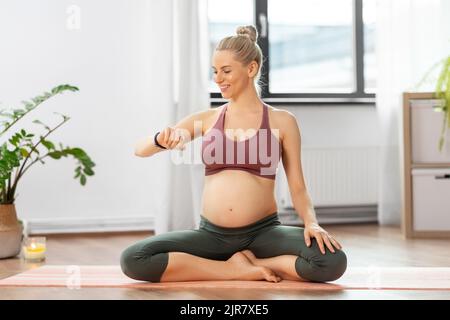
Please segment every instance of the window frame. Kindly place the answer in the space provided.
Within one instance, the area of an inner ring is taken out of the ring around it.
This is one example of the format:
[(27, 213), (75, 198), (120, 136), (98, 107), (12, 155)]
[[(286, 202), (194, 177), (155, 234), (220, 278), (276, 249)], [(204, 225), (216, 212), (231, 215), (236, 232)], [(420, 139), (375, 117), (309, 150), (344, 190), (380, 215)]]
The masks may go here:
[[(263, 53), (264, 59), (262, 69), (261, 79), (264, 84), (262, 87), (261, 97), (266, 102), (280, 105), (319, 104), (342, 104), (349, 105), (353, 104), (362, 105), (375, 105), (376, 93), (364, 93), (364, 35), (363, 12), (363, 0), (352, 0), (353, 14), (353, 55), (355, 92), (349, 93), (269, 93), (268, 86), (270, 74), (269, 59), (269, 34), (270, 30), (267, 17), (268, 9), (267, 0), (254, 0), (254, 24), (259, 32), (258, 43)], [(211, 91), (210, 96), (212, 105), (220, 105), (227, 101), (222, 98), (221, 93)]]

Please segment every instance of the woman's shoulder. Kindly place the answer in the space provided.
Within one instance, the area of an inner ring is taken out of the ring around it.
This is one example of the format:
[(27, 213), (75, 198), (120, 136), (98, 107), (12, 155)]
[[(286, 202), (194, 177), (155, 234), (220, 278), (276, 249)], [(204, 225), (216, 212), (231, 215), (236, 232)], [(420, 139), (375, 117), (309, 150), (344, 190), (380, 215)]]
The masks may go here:
[(192, 116), (196, 118), (198, 120), (207, 121), (212, 117), (219, 113), (223, 106), (218, 106), (220, 107), (212, 107), (205, 109), (203, 109), (192, 114)]
[(289, 111), (284, 109), (276, 108), (270, 105), (266, 104), (268, 108), (270, 120), (273, 120), (274, 124), (276, 124), (281, 129), (282, 125), (295, 119), (295, 117), (292, 112)]
[(284, 136), (290, 132), (297, 121), (295, 115), (291, 112), (287, 110), (274, 107), (266, 104), (268, 106), (269, 114), (269, 121), (271, 129), (278, 129), (280, 136), (280, 141), (284, 141)]
[(210, 109), (203, 110), (202, 115), (203, 126), (202, 127), (202, 134), (203, 134), (209, 130), (214, 124), (218, 119), (221, 112), (225, 106), (227, 104), (225, 104), (218, 106), (208, 108)]
[(203, 119), (206, 121), (211, 120), (218, 117), (221, 112), (225, 106), (225, 104), (223, 104), (223, 105), (211, 107), (203, 111)]
[(272, 105), (265, 103), (265, 104), (268, 108), (269, 112), (271, 112), (275, 114), (277, 116), (281, 116), (289, 114), (293, 115), (292, 114), (290, 111), (284, 109), (273, 107)]

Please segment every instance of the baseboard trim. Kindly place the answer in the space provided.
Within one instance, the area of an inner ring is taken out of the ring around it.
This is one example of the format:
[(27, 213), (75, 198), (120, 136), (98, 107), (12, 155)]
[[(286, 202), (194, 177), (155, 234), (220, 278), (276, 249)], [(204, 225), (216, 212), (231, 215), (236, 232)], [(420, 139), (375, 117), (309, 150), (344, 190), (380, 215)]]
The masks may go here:
[[(78, 219), (61, 218), (57, 219), (38, 219), (22, 220), (24, 225), (24, 234), (30, 235), (39, 234), (89, 233), (123, 232), (142, 231), (154, 231), (155, 227), (155, 218), (146, 216), (136, 216), (123, 218), (111, 217), (88, 218)], [(318, 206), (315, 210), (319, 224), (367, 223), (374, 222), (378, 222), (377, 209), (377, 205), (368, 205), (366, 206), (319, 207)], [(283, 209), (278, 212), (281, 222), (285, 224), (302, 225), (302, 222), (294, 209)]]
[(24, 234), (28, 235), (41, 234), (81, 233), (92, 233), (117, 232), (140, 231), (153, 231), (155, 226), (154, 217), (135, 216), (135, 217), (118, 218), (114, 217), (85, 218), (79, 219), (60, 218), (58, 219), (38, 219), (22, 220), (24, 224)]

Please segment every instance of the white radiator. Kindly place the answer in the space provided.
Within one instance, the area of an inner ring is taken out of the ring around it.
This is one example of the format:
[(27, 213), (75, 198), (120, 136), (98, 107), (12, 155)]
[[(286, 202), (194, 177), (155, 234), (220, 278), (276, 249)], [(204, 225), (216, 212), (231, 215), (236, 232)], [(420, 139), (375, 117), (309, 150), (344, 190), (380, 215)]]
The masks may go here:
[[(376, 211), (378, 180), (378, 147), (355, 147), (321, 148), (303, 147), (302, 152), (302, 167), (307, 189), (311, 197), (319, 222), (326, 220), (328, 222), (347, 222), (376, 221)], [(280, 213), (295, 213), (293, 206), (285, 173), (281, 163), (277, 177), (277, 200)]]

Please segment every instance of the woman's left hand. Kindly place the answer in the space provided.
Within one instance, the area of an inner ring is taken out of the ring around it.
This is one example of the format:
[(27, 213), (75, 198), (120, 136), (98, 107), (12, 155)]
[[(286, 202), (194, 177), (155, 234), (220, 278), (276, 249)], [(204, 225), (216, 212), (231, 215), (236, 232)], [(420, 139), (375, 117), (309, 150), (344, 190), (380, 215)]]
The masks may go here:
[(325, 254), (324, 242), (331, 252), (335, 253), (333, 245), (340, 250), (342, 247), (331, 235), (316, 223), (305, 224), (304, 232), (305, 242), (308, 247), (311, 245), (311, 237), (316, 238), (318, 244), (322, 254)]

